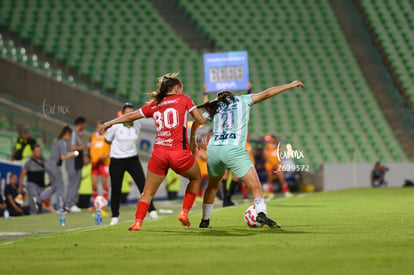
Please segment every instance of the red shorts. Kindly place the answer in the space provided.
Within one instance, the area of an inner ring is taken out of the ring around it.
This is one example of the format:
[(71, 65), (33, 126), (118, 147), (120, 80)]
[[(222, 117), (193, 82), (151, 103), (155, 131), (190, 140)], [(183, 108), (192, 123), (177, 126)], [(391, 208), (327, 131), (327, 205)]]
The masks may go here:
[(154, 150), (148, 164), (148, 170), (154, 173), (159, 175), (163, 175), (163, 176), (167, 174), (169, 168), (173, 169), (177, 174), (182, 174), (190, 169), (194, 165), (195, 159), (189, 150), (172, 150), (154, 149)]
[(109, 170), (108, 166), (103, 163), (99, 162), (97, 163), (92, 164), (92, 175), (100, 175), (105, 177), (109, 176)]

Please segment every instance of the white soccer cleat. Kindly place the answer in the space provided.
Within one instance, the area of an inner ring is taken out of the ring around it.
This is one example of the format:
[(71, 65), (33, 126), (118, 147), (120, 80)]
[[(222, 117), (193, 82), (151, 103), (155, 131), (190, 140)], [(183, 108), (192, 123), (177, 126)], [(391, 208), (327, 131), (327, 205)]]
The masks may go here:
[(75, 205), (74, 205), (69, 209), (71, 213), (72, 212), (81, 212), (82, 210), (78, 207)]
[(149, 213), (149, 217), (152, 219), (158, 219), (159, 218), (158, 214), (156, 210), (151, 211)]
[(119, 223), (119, 218), (117, 217), (112, 217), (111, 220), (110, 225), (115, 225)]

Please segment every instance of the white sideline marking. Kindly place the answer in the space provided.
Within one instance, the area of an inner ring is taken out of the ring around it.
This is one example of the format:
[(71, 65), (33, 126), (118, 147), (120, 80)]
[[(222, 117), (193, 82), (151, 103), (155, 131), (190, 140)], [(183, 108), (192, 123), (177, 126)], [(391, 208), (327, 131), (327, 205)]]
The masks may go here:
[[(50, 238), (56, 236), (58, 233), (67, 232), (70, 234), (77, 234), (79, 233), (91, 231), (98, 230), (110, 227), (112, 227), (112, 225), (106, 224), (107, 225), (95, 226), (91, 226), (81, 227), (63, 230), (64, 231), (59, 231), (49, 232), (43, 235), (39, 236), (31, 236), (33, 237), (29, 239), (31, 240), (36, 240)], [(1, 237), (1, 233), (5, 233), (5, 235), (28, 235), (32, 234), (32, 232), (0, 232)], [(23, 241), (28, 239), (16, 239), (18, 240), (13, 240), (8, 242), (0, 243), (0, 246), (4, 245), (8, 245)], [(157, 219), (150, 219), (145, 223), (157, 221), (168, 217), (170, 216), (162, 216), (164, 217), (160, 217)], [(126, 220), (128, 221), (123, 221), (117, 224), (121, 224), (133, 222), (135, 220)]]
[[(74, 228), (61, 231), (50, 232), (43, 235), (37, 237), (33, 236), (30, 240), (34, 239), (36, 240), (54, 237), (58, 233), (66, 232), (70, 232), (70, 234), (76, 234), (91, 231), (103, 229), (112, 226), (106, 223), (106, 225), (96, 226), (90, 226)], [(10, 236), (27, 235), (32, 234), (31, 232), (0, 232), (0, 236), (5, 236), (9, 235)], [(21, 242), (28, 239), (18, 239), (12, 241), (0, 243), (0, 246), (13, 244), (19, 242)], [(151, 222), (157, 221), (172, 216), (168, 215), (166, 216), (160, 217), (157, 219), (150, 219), (145, 221), (146, 223)], [(212, 212), (218, 212), (226, 209), (230, 209), (233, 207), (221, 207), (219, 208), (215, 208)], [(309, 194), (310, 193), (305, 193), (295, 196), (301, 198)], [(120, 224), (129, 223), (135, 220), (128, 220), (118, 223)], [(200, 214), (203, 211), (199, 210), (194, 213)], [(273, 200), (282, 200), (287, 198), (283, 198), (275, 199)]]
[(28, 232), (0, 232), (0, 236), (17, 236), (31, 234)]

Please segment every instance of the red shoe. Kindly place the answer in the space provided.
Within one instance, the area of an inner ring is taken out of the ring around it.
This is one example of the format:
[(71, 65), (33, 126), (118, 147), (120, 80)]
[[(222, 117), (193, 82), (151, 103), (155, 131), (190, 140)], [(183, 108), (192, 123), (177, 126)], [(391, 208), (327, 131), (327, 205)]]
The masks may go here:
[(138, 221), (136, 222), (128, 228), (128, 231), (140, 231), (142, 224), (142, 222)]
[(187, 212), (183, 210), (182, 210), (179, 215), (178, 219), (182, 224), (184, 226), (190, 227), (191, 224), (188, 218), (188, 212)]

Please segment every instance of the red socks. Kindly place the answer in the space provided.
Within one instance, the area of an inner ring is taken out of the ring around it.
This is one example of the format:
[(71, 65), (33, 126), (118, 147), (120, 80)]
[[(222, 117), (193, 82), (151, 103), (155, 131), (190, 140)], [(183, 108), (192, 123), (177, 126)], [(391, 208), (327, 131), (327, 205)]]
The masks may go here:
[[(95, 187), (92, 187), (92, 195), (93, 201), (95, 200), (98, 195), (97, 187), (93, 188)], [(108, 187), (103, 187), (103, 194), (102, 194), (104, 198), (108, 201)]]
[(196, 197), (196, 194), (194, 193), (187, 192), (184, 197), (183, 205), (182, 210), (189, 212), (193, 205)]
[(288, 185), (287, 185), (286, 181), (281, 181), (281, 185), (283, 192), (284, 193), (288, 193), (289, 191)]
[(108, 202), (108, 187), (103, 187), (103, 196)]
[(146, 215), (149, 208), (149, 204), (145, 202), (138, 201), (136, 213), (135, 217), (135, 221), (140, 221), (141, 223), (144, 219)]
[(92, 194), (93, 200), (94, 202), (98, 194), (97, 189), (97, 187), (92, 187)]
[[(274, 189), (273, 191), (273, 185), (274, 184), (270, 183), (268, 184), (269, 188), (268, 192), (271, 193), (273, 193)], [(283, 187), (283, 184), (282, 185)]]

